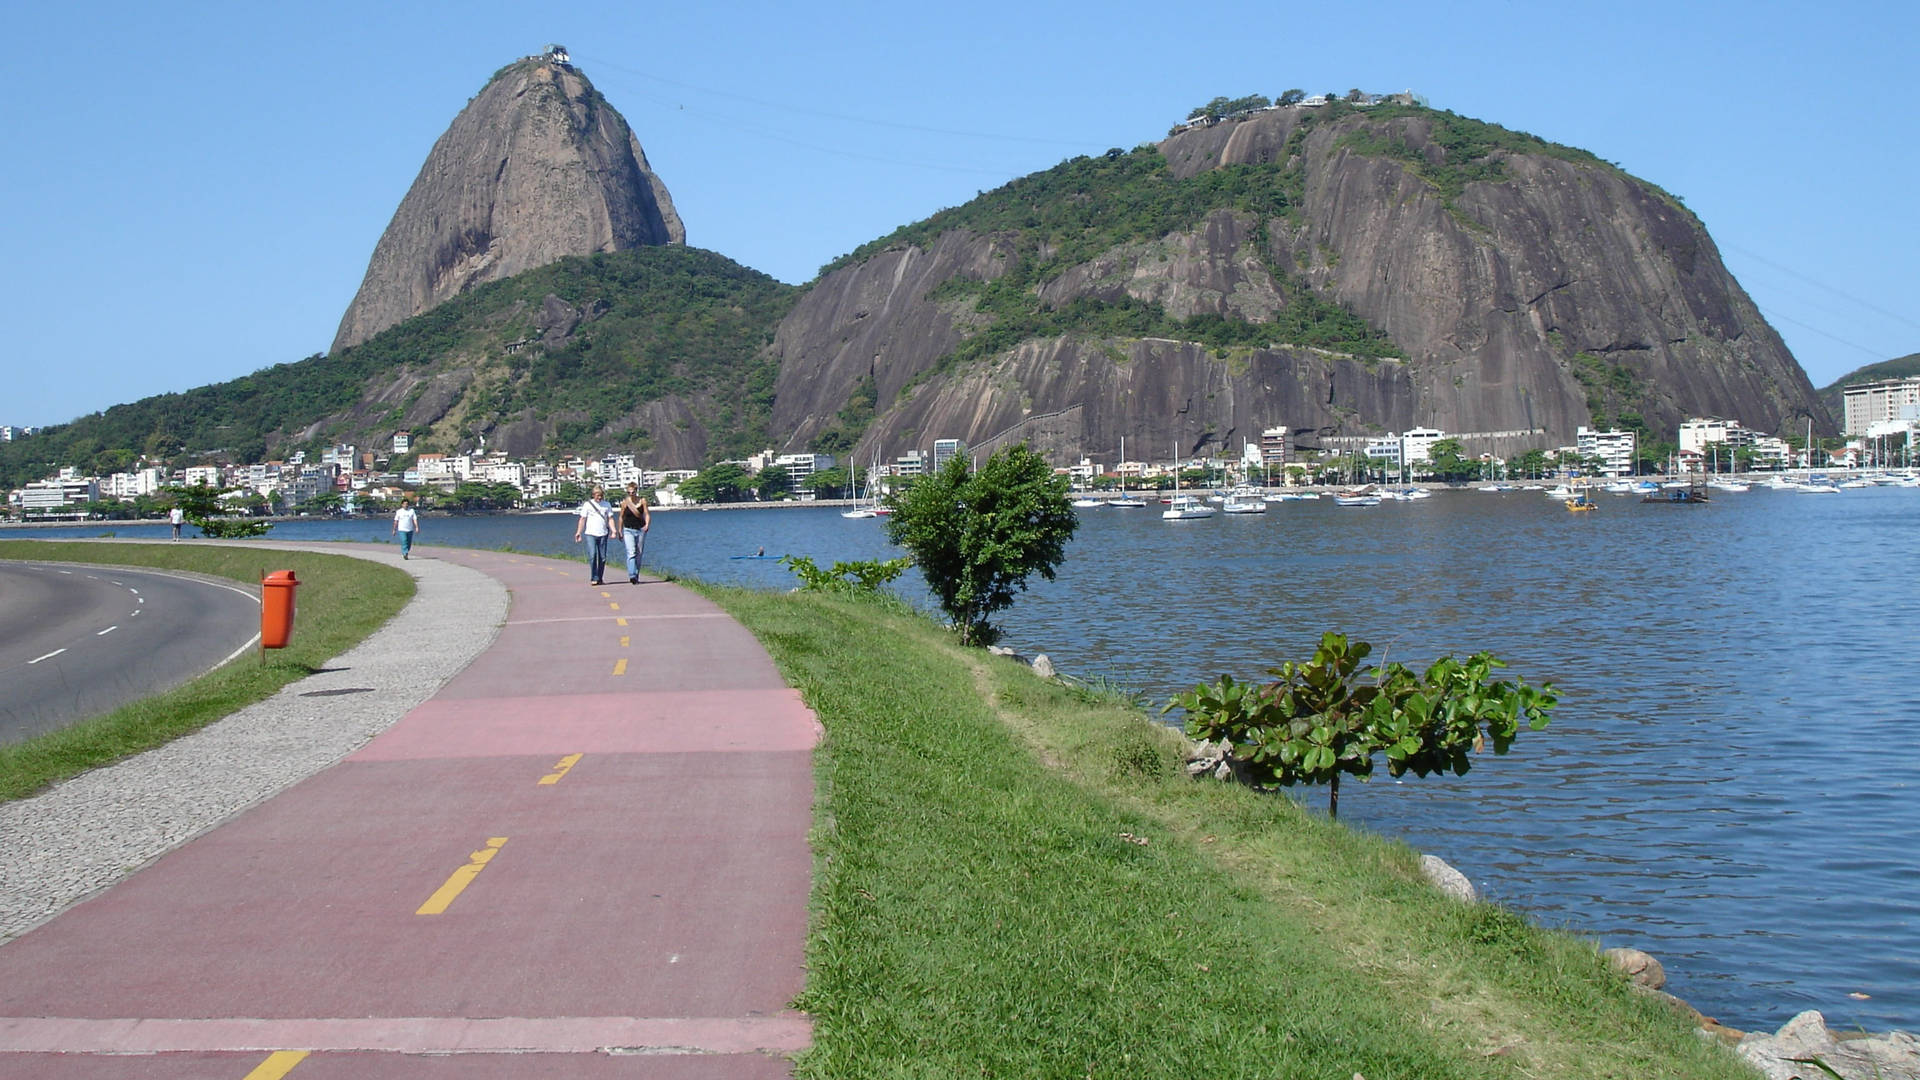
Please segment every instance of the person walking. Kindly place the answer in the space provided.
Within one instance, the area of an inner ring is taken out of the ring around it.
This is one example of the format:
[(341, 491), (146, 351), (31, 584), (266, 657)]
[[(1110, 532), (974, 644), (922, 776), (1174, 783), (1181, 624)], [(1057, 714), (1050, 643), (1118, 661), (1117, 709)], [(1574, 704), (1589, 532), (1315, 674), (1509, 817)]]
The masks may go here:
[(603, 487), (596, 485), (591, 489), (590, 498), (582, 503), (579, 509), (574, 540), (580, 543), (584, 535), (586, 541), (591, 585), (602, 585), (609, 537), (619, 537), (620, 529), (613, 508), (605, 500)]
[(626, 497), (620, 505), (620, 535), (624, 542), (628, 575), (630, 584), (639, 584), (638, 575), (646, 534), (650, 526), (650, 512), (647, 500), (639, 494), (637, 483), (628, 482)]
[(404, 498), (400, 507), (396, 510), (390, 535), (398, 535), (404, 560), (410, 559), (410, 550), (419, 528), (418, 515), (414, 508), (412, 498)]
[(182, 509), (176, 505), (168, 512), (172, 531), (172, 540), (177, 541), (181, 538), (182, 528), (184, 520), (184, 514)]

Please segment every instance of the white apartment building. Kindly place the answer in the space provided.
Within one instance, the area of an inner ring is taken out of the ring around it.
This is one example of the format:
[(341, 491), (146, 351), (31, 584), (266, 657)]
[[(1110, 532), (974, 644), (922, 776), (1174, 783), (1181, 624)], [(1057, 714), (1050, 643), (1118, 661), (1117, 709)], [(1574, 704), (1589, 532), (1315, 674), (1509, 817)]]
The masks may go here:
[(602, 457), (595, 469), (596, 474), (603, 484), (622, 488), (628, 483), (638, 483), (642, 475), (633, 454), (613, 454)]
[(190, 487), (199, 486), (218, 487), (222, 485), (221, 470), (215, 466), (191, 466), (184, 469), (183, 480), (185, 486)]
[(811, 453), (781, 455), (775, 459), (774, 465), (783, 469), (787, 472), (790, 489), (797, 492), (807, 488), (807, 481), (814, 472), (834, 467), (835, 459), (832, 455)]
[(1402, 439), (1394, 434), (1370, 439), (1362, 450), (1365, 457), (1382, 462), (1394, 469), (1398, 469), (1402, 462), (1403, 444)]
[(1709, 444), (1722, 443), (1735, 447), (1752, 445), (1760, 434), (1743, 427), (1738, 421), (1715, 418), (1694, 418), (1681, 423), (1678, 433), (1678, 448), (1683, 452), (1706, 453)]
[(893, 471), (894, 475), (903, 477), (924, 475), (927, 470), (927, 459), (923, 452), (917, 449), (912, 449), (895, 459)]
[(1445, 438), (1445, 432), (1439, 429), (1414, 428), (1406, 432), (1400, 437), (1401, 445), (1401, 460), (1409, 465), (1431, 461), (1431, 449), (1433, 444)]
[(1582, 426), (1577, 429), (1576, 452), (1584, 457), (1599, 458), (1603, 463), (1601, 471), (1604, 475), (1617, 477), (1631, 474), (1634, 470), (1636, 439), (1635, 432), (1615, 429), (1602, 432)]
[(101, 496), (97, 482), (91, 478), (63, 478), (32, 482), (22, 489), (21, 506), (23, 510), (52, 510), (71, 504), (96, 502)]
[(409, 453), (411, 448), (411, 432), (403, 430), (395, 433), (392, 439), (392, 452), (397, 455)]
[(482, 465), (478, 471), (478, 479), (491, 483), (507, 483), (519, 488), (525, 488), (527, 476), (527, 468), (523, 463), (512, 461), (492, 461)]
[[(1843, 388), (1843, 434), (1849, 436), (1873, 436), (1889, 434), (1896, 430), (1911, 430), (1920, 425), (1920, 375), (1906, 378), (1859, 384)], [(1881, 430), (1873, 430), (1877, 424)]]
[(939, 439), (934, 441), (929, 471), (937, 472), (945, 466), (946, 462), (956, 457), (964, 457), (966, 450), (964, 442), (958, 439)]

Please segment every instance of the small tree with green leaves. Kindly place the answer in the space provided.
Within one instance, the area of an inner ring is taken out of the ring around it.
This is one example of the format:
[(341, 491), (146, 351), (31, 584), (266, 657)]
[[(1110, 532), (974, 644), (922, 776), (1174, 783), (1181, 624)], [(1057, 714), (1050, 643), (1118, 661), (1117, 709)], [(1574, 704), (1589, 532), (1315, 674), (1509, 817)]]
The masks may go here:
[(1495, 754), (1505, 754), (1524, 719), (1533, 730), (1543, 730), (1558, 699), (1550, 683), (1532, 688), (1520, 680), (1489, 679), (1502, 662), (1484, 651), (1462, 661), (1447, 655), (1419, 674), (1396, 662), (1379, 667), (1366, 665), (1370, 644), (1328, 632), (1308, 662), (1287, 662), (1269, 671), (1276, 680), (1265, 684), (1236, 682), (1230, 675), (1172, 698), (1163, 711), (1184, 708), (1188, 735), (1208, 741), (1224, 740), (1246, 776), (1258, 786), (1329, 785), (1329, 815), (1337, 818), (1340, 777), (1370, 777), (1377, 755), (1384, 755), (1390, 775), (1464, 774), (1471, 769), (1471, 754), (1491, 746)]
[(959, 630), (964, 644), (991, 644), (999, 634), (987, 619), (1009, 605), (1034, 572), (1051, 581), (1078, 523), (1067, 497), (1068, 485), (1040, 456), (1021, 444), (994, 453), (976, 473), (969, 474), (966, 460), (955, 457), (940, 472), (922, 477), (887, 500), (894, 513), (885, 521), (888, 540), (908, 550), (939, 602)]

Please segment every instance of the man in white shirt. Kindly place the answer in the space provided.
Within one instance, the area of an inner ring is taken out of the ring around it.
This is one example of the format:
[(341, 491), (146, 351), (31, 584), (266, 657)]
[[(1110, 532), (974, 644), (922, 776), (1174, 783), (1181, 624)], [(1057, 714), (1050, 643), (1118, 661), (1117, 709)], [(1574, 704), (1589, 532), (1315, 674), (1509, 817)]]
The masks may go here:
[(184, 520), (184, 512), (180, 507), (176, 506), (169, 511), (169, 518), (172, 530), (172, 540), (176, 541), (180, 539)]
[(591, 496), (579, 508), (574, 541), (579, 542), (586, 537), (591, 586), (603, 585), (608, 540), (620, 537), (620, 527), (612, 506), (605, 501), (603, 487), (596, 485), (591, 490)]
[(409, 559), (411, 546), (419, 527), (417, 514), (414, 508), (412, 498), (403, 499), (401, 506), (395, 513), (393, 526), (389, 535), (397, 534), (402, 548), (403, 560)]

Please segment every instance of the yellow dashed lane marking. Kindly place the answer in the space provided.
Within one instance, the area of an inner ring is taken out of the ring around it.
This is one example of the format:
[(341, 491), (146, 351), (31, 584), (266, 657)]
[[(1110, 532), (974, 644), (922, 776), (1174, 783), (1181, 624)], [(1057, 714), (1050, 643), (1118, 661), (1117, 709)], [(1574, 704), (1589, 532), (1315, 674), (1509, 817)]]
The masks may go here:
[(603, 590), (601, 594), (603, 598), (611, 599), (612, 593)]
[(485, 867), (510, 838), (504, 837), (494, 837), (487, 840), (486, 847), (471, 854), (469, 863), (454, 871), (444, 884), (415, 912), (420, 915), (435, 915), (444, 913), (452, 902)]
[(617, 625), (624, 627), (628, 625), (627, 618), (621, 617), (616, 619)]
[(584, 755), (580, 753), (574, 753), (559, 760), (554, 767), (555, 771), (537, 781), (541, 785), (550, 785), (557, 784)]
[(630, 636), (623, 636), (620, 639), (620, 644), (622, 648), (630, 647)]
[(613, 611), (618, 611), (620, 606), (617, 602), (610, 602), (609, 606)]
[(280, 1080), (308, 1055), (307, 1051), (284, 1050), (275, 1052), (248, 1074), (243, 1080)]
[(617, 660), (614, 666), (612, 674), (616, 676), (621, 676), (625, 674), (628, 662), (624, 657)]

